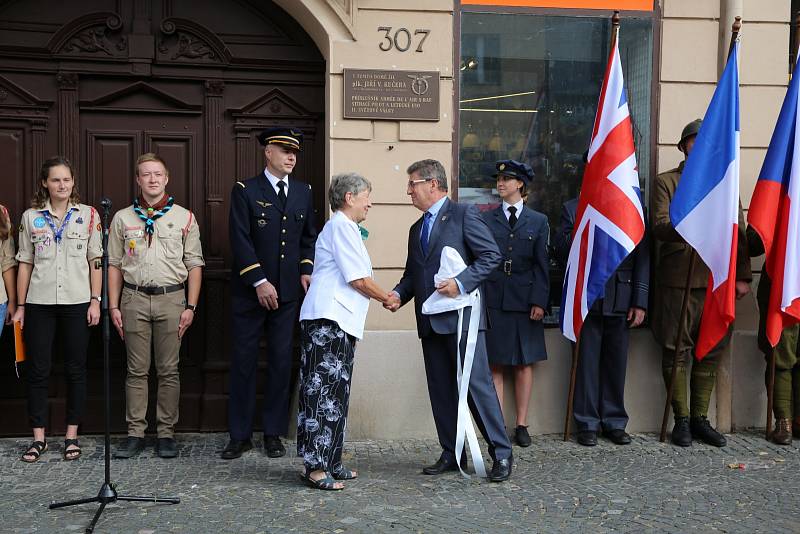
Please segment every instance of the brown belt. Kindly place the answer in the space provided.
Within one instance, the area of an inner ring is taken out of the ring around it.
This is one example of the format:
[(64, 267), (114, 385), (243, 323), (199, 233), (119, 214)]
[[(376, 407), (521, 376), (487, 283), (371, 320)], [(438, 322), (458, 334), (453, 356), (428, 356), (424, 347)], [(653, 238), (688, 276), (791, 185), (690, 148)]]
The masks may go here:
[(155, 286), (139, 286), (125, 282), (123, 284), (125, 288), (148, 295), (162, 295), (178, 291), (183, 290), (185, 286), (183, 283), (174, 285), (157, 287)]

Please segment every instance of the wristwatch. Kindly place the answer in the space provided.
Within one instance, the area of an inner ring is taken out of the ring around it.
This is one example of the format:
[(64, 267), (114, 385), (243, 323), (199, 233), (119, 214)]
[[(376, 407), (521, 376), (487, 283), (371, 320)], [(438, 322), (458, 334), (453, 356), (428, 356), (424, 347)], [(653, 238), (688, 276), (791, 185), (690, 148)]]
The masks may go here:
[(96, 296), (92, 295), (91, 298), (92, 299), (98, 301), (100, 304), (102, 301), (102, 297), (100, 296)]
[(185, 308), (186, 310), (190, 310), (196, 313), (196, 309), (197, 307), (196, 305), (188, 304), (189, 303), (185, 304)]

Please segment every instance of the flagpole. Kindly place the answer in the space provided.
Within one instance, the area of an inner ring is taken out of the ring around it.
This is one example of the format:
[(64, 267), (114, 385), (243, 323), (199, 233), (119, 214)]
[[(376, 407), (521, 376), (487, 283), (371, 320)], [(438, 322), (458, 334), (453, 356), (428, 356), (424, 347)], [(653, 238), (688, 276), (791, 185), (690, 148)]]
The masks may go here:
[(695, 268), (697, 256), (696, 250), (692, 249), (690, 256), (690, 261), (685, 285), (680, 316), (675, 343), (674, 344), (675, 348), (672, 365), (670, 381), (667, 386), (667, 395), (662, 420), (660, 435), (660, 441), (664, 442), (666, 438), (666, 429), (673, 397), (678, 365), (683, 349), (683, 331), (686, 325), (686, 318), (691, 290), (691, 283)]
[[(580, 334), (573, 345), (571, 370), (566, 412), (564, 426), (563, 441), (568, 441), (570, 438), (570, 425), (573, 414), (574, 395), (577, 372), (577, 368), (579, 356)], [(612, 26), (610, 42), (610, 49), (612, 50), (616, 43), (618, 36), (620, 24), (619, 10), (615, 10), (611, 19)]]
[[(692, 249), (690, 263), (685, 286), (681, 311), (675, 343), (674, 342), (675, 349), (670, 380), (667, 386), (667, 396), (664, 409), (659, 441), (664, 442), (666, 439), (666, 428), (669, 416), (672, 401), (674, 394), (674, 386), (677, 374), (677, 369), (683, 346), (683, 331), (686, 326), (686, 316), (688, 308), (688, 303), (691, 290), (691, 282), (695, 267), (697, 255), (696, 250)], [(742, 25), (740, 16), (736, 16), (732, 25), (732, 30), (728, 54), (728, 59), (733, 52)]]

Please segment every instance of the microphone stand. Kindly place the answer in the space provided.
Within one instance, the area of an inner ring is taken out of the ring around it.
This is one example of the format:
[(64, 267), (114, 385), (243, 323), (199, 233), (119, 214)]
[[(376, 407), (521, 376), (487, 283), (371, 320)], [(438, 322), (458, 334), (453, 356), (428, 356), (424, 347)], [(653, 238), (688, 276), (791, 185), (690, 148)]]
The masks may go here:
[(111, 200), (103, 197), (101, 204), (103, 212), (102, 217), (102, 227), (103, 235), (101, 311), (103, 340), (104, 395), (105, 399), (105, 422), (104, 445), (105, 479), (97, 496), (62, 502), (53, 502), (49, 505), (49, 509), (53, 509), (91, 503), (99, 503), (99, 507), (85, 532), (91, 534), (107, 504), (117, 501), (138, 501), (176, 504), (180, 503), (180, 499), (176, 497), (159, 498), (155, 497), (133, 496), (124, 496), (117, 493), (115, 485), (111, 482), (110, 469), (111, 452), (110, 447), (110, 372), (109, 357), (110, 335), (110, 323), (108, 303), (108, 276), (109, 262), (108, 257), (109, 215), (112, 204)]

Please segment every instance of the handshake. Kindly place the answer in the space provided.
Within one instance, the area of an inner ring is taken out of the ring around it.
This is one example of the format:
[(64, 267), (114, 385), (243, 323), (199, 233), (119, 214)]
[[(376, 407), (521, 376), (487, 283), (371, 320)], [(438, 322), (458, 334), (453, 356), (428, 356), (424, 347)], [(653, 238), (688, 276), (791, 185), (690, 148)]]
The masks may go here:
[(391, 312), (395, 312), (399, 309), (401, 305), (401, 301), (397, 293), (392, 291), (387, 294), (386, 298), (383, 303), (383, 307)]

